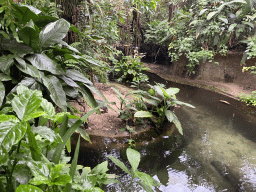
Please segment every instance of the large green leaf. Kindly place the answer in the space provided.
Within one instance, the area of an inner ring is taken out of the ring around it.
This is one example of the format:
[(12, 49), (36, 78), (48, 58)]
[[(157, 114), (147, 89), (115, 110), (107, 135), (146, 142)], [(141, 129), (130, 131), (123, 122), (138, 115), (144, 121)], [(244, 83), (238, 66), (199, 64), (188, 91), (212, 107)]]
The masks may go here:
[(12, 146), (16, 144), (22, 139), (26, 132), (27, 128), (27, 123), (25, 122), (18, 123), (14, 123), (7, 121), (5, 122), (0, 123), (0, 142), (1, 148), (2, 148), (7, 152), (9, 152), (11, 150)]
[(47, 88), (49, 90), (51, 99), (53, 100), (56, 105), (57, 105), (65, 111), (67, 110), (67, 108), (66, 95), (58, 78), (54, 76), (50, 75), (51, 76), (42, 76), (43, 83)]
[(79, 90), (83, 96), (84, 99), (88, 105), (92, 108), (94, 108), (98, 106), (98, 105), (93, 95), (89, 89), (85, 86), (80, 86), (80, 89)]
[(16, 180), (21, 184), (27, 184), (31, 178), (31, 173), (29, 169), (26, 165), (22, 164), (17, 164), (15, 167), (13, 174), (13, 176), (15, 179)]
[(1, 108), (5, 95), (5, 88), (2, 82), (0, 80), (0, 106)]
[(0, 58), (0, 70), (4, 73), (9, 75), (10, 73), (10, 68), (14, 63), (13, 57), (14, 57), (13, 55), (9, 54), (10, 55), (5, 56), (7, 55), (2, 55)]
[(178, 92), (179, 94), (180, 89), (178, 88), (169, 88), (165, 90), (166, 92), (169, 96), (170, 97), (173, 95), (177, 94)]
[(33, 19), (33, 21), (37, 27), (41, 29), (43, 28), (48, 24), (52, 22), (54, 22), (59, 19), (59, 18), (51, 16), (45, 16), (41, 14), (36, 17), (38, 18)]
[(24, 4), (13, 4), (13, 7), (15, 11), (14, 12), (14, 13), (16, 17), (22, 24), (26, 24), (28, 22), (32, 19), (32, 20), (36, 19), (41, 12), (41, 11), (32, 6), (31, 6)]
[[(42, 111), (38, 111), (39, 106), (40, 107), (42, 99), (42, 92), (35, 90), (24, 90), (24, 86), (20, 86), (16, 89), (19, 94), (13, 98), (12, 103), (13, 110), (14, 110), (20, 120), (27, 121), (31, 119), (31, 118), (35, 118), (40, 116), (44, 114), (44, 112)], [(19, 90), (23, 89), (22, 91)]]
[(16, 192), (42, 192), (44, 191), (39, 188), (35, 186), (27, 184), (28, 185), (20, 185), (16, 190)]
[(136, 172), (140, 161), (140, 153), (137, 151), (133, 149), (129, 148), (127, 148), (126, 152), (128, 160), (132, 167), (133, 173), (135, 173), (135, 170)]
[(27, 45), (23, 43), (19, 43), (15, 40), (10, 41), (4, 42), (2, 44), (3, 49), (8, 50), (14, 54), (25, 54), (32, 53), (35, 51), (32, 48)]
[(110, 160), (114, 162), (115, 164), (116, 165), (122, 169), (124, 171), (130, 175), (131, 175), (130, 171), (128, 170), (124, 163), (120, 161), (120, 160), (113, 156), (107, 156)]
[(146, 97), (142, 97), (143, 102), (147, 103), (154, 106), (158, 106), (159, 102), (157, 100), (145, 98)]
[(60, 75), (64, 74), (64, 72), (60, 65), (54, 61), (44, 54), (34, 54), (26, 58), (32, 65), (36, 67), (40, 70), (48, 71), (49, 72), (56, 75)]
[(68, 69), (67, 71), (66, 69), (66, 73), (65, 75), (70, 78), (74, 80), (75, 81), (81, 82), (81, 83), (89, 85), (93, 85), (91, 81), (87, 78), (80, 72), (74, 69)]
[(61, 79), (68, 85), (72, 87), (76, 87), (75, 88), (79, 87), (76, 82), (75, 82), (70, 78), (63, 75), (58, 77), (60, 77), (60, 79)]
[(69, 29), (70, 25), (67, 21), (63, 19), (60, 19), (55, 22), (53, 22), (47, 25), (40, 33), (40, 46), (43, 47), (48, 47), (57, 43), (60, 43), (62, 40), (66, 35)]
[(16, 65), (18, 69), (24, 73), (29, 75), (33, 77), (39, 78), (40, 77), (39, 72), (37, 68), (37, 67), (31, 65), (26, 63), (26, 65), (24, 69), (22, 66), (18, 65)]
[(39, 47), (39, 31), (37, 27), (33, 22), (31, 19), (23, 28), (18, 31), (18, 34), (21, 40), (26, 44), (34, 49), (40, 48)]

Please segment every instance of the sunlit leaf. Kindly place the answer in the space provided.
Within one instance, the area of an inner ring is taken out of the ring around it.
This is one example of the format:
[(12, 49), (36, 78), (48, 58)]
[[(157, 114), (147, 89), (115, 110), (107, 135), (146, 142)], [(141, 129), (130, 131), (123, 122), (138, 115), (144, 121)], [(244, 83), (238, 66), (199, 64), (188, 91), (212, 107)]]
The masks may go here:
[(120, 160), (113, 156), (108, 156), (109, 159), (115, 163), (115, 165), (116, 165), (122, 169), (124, 171), (130, 175), (131, 175), (130, 171), (128, 170), (124, 163), (120, 161)]
[(45, 112), (41, 111), (37, 111), (41, 104), (42, 98), (42, 92), (35, 90), (27, 90), (17, 96), (13, 97), (12, 104), (13, 110), (15, 111), (17, 115), (20, 120), (28, 121), (29, 119), (34, 118), (40, 116)]
[(18, 123), (14, 123), (7, 121), (0, 123), (0, 146), (7, 152), (9, 152), (11, 150), (12, 146), (16, 144), (22, 139), (26, 132), (27, 128), (27, 124), (24, 122)]
[(165, 110), (165, 115), (170, 123), (171, 122), (174, 120), (173, 112), (169, 110)]
[(2, 114), (4, 115), (0, 115), (0, 122), (10, 121), (16, 123), (20, 122), (19, 121), (19, 119), (13, 115), (8, 115)]
[(132, 167), (133, 171), (134, 174), (137, 169), (140, 162), (140, 153), (137, 151), (133, 149), (129, 148), (127, 148), (126, 152), (128, 160)]
[(52, 45), (60, 42), (66, 35), (69, 29), (70, 25), (67, 21), (63, 19), (60, 19), (47, 25), (40, 33), (40, 45), (43, 47), (48, 47)]
[(153, 117), (152, 113), (151, 113), (147, 111), (137, 111), (134, 115), (134, 117), (143, 117), (141, 118), (145, 117), (143, 118), (149, 117)]
[(97, 174), (95, 175), (99, 174), (103, 174), (107, 172), (109, 170), (107, 166), (108, 166), (108, 161), (105, 161), (101, 163), (97, 165), (97, 166), (92, 169), (91, 174)]
[(44, 191), (39, 188), (35, 186), (27, 184), (28, 185), (19, 185), (19, 186), (16, 190), (16, 192), (42, 192)]
[(210, 12), (207, 17), (207, 20), (209, 20), (215, 15), (219, 12), (216, 11), (212, 11), (214, 12)]

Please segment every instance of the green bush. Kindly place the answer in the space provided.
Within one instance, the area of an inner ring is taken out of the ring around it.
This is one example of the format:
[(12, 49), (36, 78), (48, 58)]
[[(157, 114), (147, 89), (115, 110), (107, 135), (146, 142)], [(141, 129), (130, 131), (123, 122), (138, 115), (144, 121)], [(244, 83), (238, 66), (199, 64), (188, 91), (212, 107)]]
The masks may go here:
[(256, 106), (256, 91), (253, 91), (251, 95), (241, 94), (240, 95), (240, 101), (242, 101), (248, 104), (249, 105), (251, 105)]
[(148, 77), (143, 72), (147, 70), (148, 70), (148, 68), (144, 66), (142, 62), (140, 62), (140, 57), (136, 57), (134, 58), (131, 56), (123, 56), (121, 60), (114, 65), (114, 71), (115, 75), (119, 77), (117, 80), (117, 82), (123, 82), (121, 81), (130, 82), (134, 82), (138, 84), (139, 84), (142, 82), (146, 82), (148, 81)]

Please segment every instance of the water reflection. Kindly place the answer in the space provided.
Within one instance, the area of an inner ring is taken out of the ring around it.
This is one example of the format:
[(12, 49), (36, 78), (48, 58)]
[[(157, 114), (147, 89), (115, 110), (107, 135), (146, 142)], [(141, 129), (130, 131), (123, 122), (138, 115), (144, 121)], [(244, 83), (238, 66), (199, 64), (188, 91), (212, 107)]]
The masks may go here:
[[(191, 192), (202, 192), (215, 191), (222, 192), (226, 191), (231, 192), (241, 191), (250, 192), (256, 191), (256, 125), (255, 120), (250, 120), (244, 114), (237, 110), (239, 103), (222, 95), (200, 89), (182, 85), (176, 85), (169, 83), (168, 86), (177, 87), (182, 89), (178, 97), (179, 100), (191, 103), (197, 108), (193, 109), (182, 107), (175, 112), (180, 120), (184, 131), (184, 136), (175, 136), (163, 135), (160, 140), (156, 138), (149, 142), (144, 142), (146, 145), (136, 148), (141, 154), (141, 162), (139, 166), (139, 170), (150, 174), (162, 183), (161, 187), (153, 189), (157, 192), (161, 191), (164, 192)], [(80, 161), (83, 165), (93, 167), (102, 162), (108, 160), (107, 156), (112, 155), (123, 161), (129, 167), (124, 149), (111, 148), (111, 143), (115, 143), (120, 142), (104, 138), (104, 146), (99, 146), (99, 150), (86, 150), (81, 152)], [(108, 185), (105, 191), (113, 192), (144, 191), (141, 187), (134, 184), (128, 189), (114, 185)], [(121, 176), (120, 180), (126, 187), (129, 183), (131, 177), (123, 172), (110, 161), (109, 162), (111, 172)], [(227, 101), (232, 105), (227, 105), (220, 102), (221, 99)], [(161, 83), (160, 77), (150, 78)]]
[[(198, 185), (194, 184), (193, 183), (191, 175), (190, 178), (186, 172), (187, 171), (178, 171), (174, 169), (171, 168), (167, 169), (168, 173), (168, 183), (165, 185), (161, 185), (158, 189), (162, 192), (211, 192), (215, 191), (214, 188), (206, 183), (202, 183), (202, 185)], [(153, 177), (153, 178), (159, 181), (158, 177), (156, 176)]]

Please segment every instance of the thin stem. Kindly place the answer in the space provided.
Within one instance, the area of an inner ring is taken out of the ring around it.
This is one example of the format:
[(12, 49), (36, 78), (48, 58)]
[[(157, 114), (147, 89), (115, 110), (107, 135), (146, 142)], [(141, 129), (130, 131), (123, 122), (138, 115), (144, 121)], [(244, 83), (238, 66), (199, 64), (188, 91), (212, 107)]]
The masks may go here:
[[(16, 157), (15, 159), (12, 167), (12, 170), (11, 170), (8, 182), (7, 186), (9, 187), (9, 191), (13, 191), (12, 178), (13, 173), (16, 165), (18, 161)], [(18, 144), (17, 151), (17, 155), (19, 152), (21, 143), (21, 139)]]

